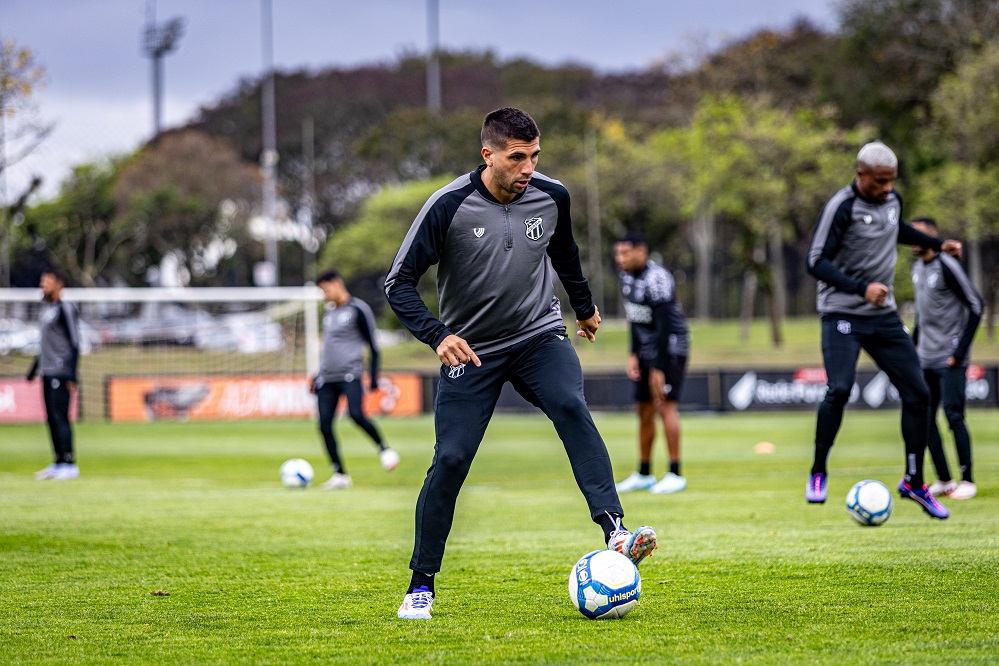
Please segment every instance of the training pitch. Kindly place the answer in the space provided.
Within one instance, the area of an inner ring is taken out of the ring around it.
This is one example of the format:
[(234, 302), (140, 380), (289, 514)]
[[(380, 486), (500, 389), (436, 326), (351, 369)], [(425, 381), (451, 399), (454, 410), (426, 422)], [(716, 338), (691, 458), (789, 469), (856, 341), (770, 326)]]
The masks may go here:
[[(580, 556), (602, 545), (551, 425), (543, 416), (497, 416), (490, 426), (458, 502), (431, 622), (401, 621), (394, 617), (409, 578), (415, 500), (432, 455), (432, 419), (380, 420), (387, 441), (402, 454), (402, 464), (390, 474), (381, 469), (373, 448), (349, 419), (336, 424), (353, 490), (324, 492), (316, 487), (329, 476), (319, 435), (311, 422), (79, 424), (76, 431), (81, 480), (35, 482), (31, 473), (48, 463), (50, 447), (44, 426), (0, 426), (0, 662), (65, 664), (346, 663), (352, 664), (993, 663), (999, 649), (999, 411), (970, 412), (979, 496), (971, 501), (944, 501), (953, 514), (947, 522), (928, 519), (916, 504), (896, 498), (894, 514), (883, 527), (861, 528), (846, 514), (845, 495), (854, 482), (872, 477), (894, 488), (901, 475), (903, 455), (897, 413), (849, 411), (830, 460), (829, 502), (808, 506), (802, 498), (811, 460), (814, 414), (684, 415), (684, 471), (690, 488), (675, 496), (622, 495), (628, 525), (652, 524), (659, 532), (660, 549), (641, 565), (642, 593), (638, 607), (623, 620), (589, 621), (571, 607), (566, 590), (569, 569)], [(619, 480), (632, 471), (636, 422), (631, 415), (597, 415)], [(303, 456), (317, 469), (316, 484), (304, 491), (283, 489), (277, 476), (282, 460)], [(663, 444), (657, 440), (655, 473), (663, 474)], [(771, 454), (753, 453), (758, 441), (773, 442)]]

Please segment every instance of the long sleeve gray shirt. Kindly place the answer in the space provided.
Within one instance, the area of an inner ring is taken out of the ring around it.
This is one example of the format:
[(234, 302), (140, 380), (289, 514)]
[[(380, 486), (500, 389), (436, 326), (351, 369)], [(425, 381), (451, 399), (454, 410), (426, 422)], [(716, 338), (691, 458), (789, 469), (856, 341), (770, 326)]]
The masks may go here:
[[(817, 308), (819, 312), (864, 316), (872, 316), (896, 311), (893, 283), (897, 256), (897, 244), (911, 244), (940, 250), (941, 241), (917, 230), (902, 220), (902, 200), (896, 191), (892, 191), (884, 203), (869, 202), (861, 196), (854, 182), (838, 191), (825, 205), (814, 232), (807, 259), (808, 272), (818, 279)], [(882, 307), (868, 302), (863, 297), (870, 283), (880, 283), (888, 287), (889, 293)]]
[(921, 364), (925, 368), (947, 368), (947, 360), (953, 356), (960, 365), (967, 365), (971, 351), (971, 344), (983, 312), (983, 301), (958, 261), (947, 254), (938, 254), (928, 262), (917, 258), (912, 267), (912, 273), (917, 317), (914, 335)]
[(363, 372), (362, 357), (365, 345), (371, 349), (370, 374), (372, 382), (377, 378), (379, 351), (374, 337), (375, 323), (373, 314), (369, 306), (363, 301), (352, 296), (347, 302), (340, 306), (331, 303), (326, 306), (323, 317), (324, 340), (320, 363), (319, 377), (324, 382), (348, 382), (361, 377)]
[[(481, 179), (481, 167), (440, 189), (426, 202), (403, 241), (385, 282), (385, 294), (394, 312), (413, 335), (434, 349), (451, 333), (463, 337), (478, 354), (505, 348), (547, 330), (563, 326), (559, 301), (554, 294), (553, 278), (558, 274), (578, 320), (590, 319), (595, 311), (588, 285), (581, 271), (578, 249), (572, 235), (569, 194), (561, 183), (536, 172), (524, 192), (508, 205), (501, 204), (490, 194)], [(434, 264), (438, 264), (437, 280), (440, 316), (435, 318), (420, 297), (416, 287), (421, 276)]]
[(54, 377), (77, 382), (77, 369), (79, 353), (79, 327), (77, 314), (73, 305), (62, 300), (51, 303), (44, 303), (40, 312), (41, 333), (40, 352), (31, 373), (36, 371), (44, 377)]

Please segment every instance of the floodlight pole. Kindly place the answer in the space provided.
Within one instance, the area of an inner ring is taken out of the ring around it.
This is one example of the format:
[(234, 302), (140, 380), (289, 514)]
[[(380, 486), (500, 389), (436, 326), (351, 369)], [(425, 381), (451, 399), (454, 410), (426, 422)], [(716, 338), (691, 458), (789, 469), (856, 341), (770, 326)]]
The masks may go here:
[(155, 22), (155, 0), (147, 0), (147, 25), (143, 34), (143, 51), (152, 61), (153, 111), (153, 118), (154, 138), (161, 132), (162, 86), (162, 60), (165, 55), (175, 50), (183, 33), (184, 23), (183, 18), (174, 18), (160, 25)]
[(274, 74), (273, 68), (272, 15), (270, 0), (261, 0), (262, 24), (262, 57), (265, 72), (261, 87), (262, 131), (262, 150), (260, 158), (263, 178), (262, 200), (264, 217), (267, 221), (268, 228), (265, 237), (265, 261), (273, 267), (274, 284), (268, 286), (280, 286), (279, 256), (277, 243), (276, 198), (276, 169), (278, 161), (278, 153), (276, 147)]
[(428, 110), (433, 113), (439, 113), (442, 107), (441, 92), (441, 76), (439, 56), (439, 15), (438, 0), (428, 0), (427, 5), (428, 50), (426, 74), (427, 78), (427, 102)]

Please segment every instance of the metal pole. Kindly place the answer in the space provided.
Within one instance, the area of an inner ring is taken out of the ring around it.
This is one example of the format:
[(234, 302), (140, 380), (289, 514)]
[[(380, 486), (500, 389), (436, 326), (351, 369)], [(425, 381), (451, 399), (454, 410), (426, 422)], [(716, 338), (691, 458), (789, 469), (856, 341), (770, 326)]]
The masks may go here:
[(262, 54), (265, 73), (261, 89), (262, 123), (262, 140), (261, 165), (263, 173), (263, 212), (269, 226), (265, 239), (265, 260), (273, 267), (274, 277), (274, 285), (280, 285), (280, 273), (277, 240), (276, 201), (276, 169), (278, 158), (276, 143), (272, 31), (271, 0), (261, 0), (262, 20)]
[(154, 138), (159, 135), (161, 128), (161, 118), (162, 70), (162, 57), (159, 55), (155, 55), (151, 58), (152, 68), (153, 92), (153, 104)]
[(315, 186), (315, 149), (314, 120), (312, 116), (308, 116), (302, 120), (302, 150), (305, 161), (305, 172), (303, 185), (306, 210), (306, 220), (308, 227), (309, 238), (306, 243), (305, 252), (305, 278), (310, 279), (314, 277), (316, 253), (314, 236)]
[(438, 0), (428, 0), (427, 11), (428, 44), (427, 83), (427, 109), (433, 113), (439, 113), (442, 107), (441, 94), (441, 77), (439, 57), (439, 21)]
[(605, 295), (604, 290), (600, 220), (599, 188), (598, 179), (596, 136), (595, 130), (588, 125), (584, 137), (584, 145), (586, 168), (587, 190), (587, 204), (588, 254), (589, 276), (594, 302), (602, 301)]

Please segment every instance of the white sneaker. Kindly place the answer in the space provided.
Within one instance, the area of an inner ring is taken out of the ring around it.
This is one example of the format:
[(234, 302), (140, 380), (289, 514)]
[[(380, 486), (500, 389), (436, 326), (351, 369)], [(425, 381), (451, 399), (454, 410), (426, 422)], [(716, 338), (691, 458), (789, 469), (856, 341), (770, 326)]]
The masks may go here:
[(656, 477), (652, 474), (644, 475), (636, 471), (624, 480), (616, 484), (616, 490), (620, 493), (629, 492), (648, 489), (655, 485), (656, 481)]
[(671, 472), (662, 477), (664, 478), (650, 488), (650, 493), (661, 494), (665, 494), (679, 492), (683, 490), (687, 487), (687, 480), (683, 477)]
[(321, 489), (326, 490), (347, 489), (352, 487), (352, 481), (350, 476), (342, 473), (334, 473), (329, 480), (321, 485)]
[(935, 497), (948, 496), (957, 488), (957, 484), (955, 480), (951, 480), (944, 482), (937, 480), (930, 485), (928, 489)]
[(80, 474), (79, 467), (75, 464), (68, 464), (64, 463), (56, 465), (56, 469), (53, 476), (51, 478), (54, 480), (73, 480), (79, 478)]
[(434, 595), (427, 587), (420, 587), (410, 593), (407, 593), (397, 613), (399, 619), (422, 620), (427, 620), (431, 619), (431, 611)]
[(977, 494), (977, 486), (972, 482), (962, 480), (957, 486), (949, 495), (952, 499), (962, 500), (974, 498)]
[(35, 480), (44, 480), (51, 479), (55, 478), (57, 468), (57, 464), (50, 464), (45, 468), (35, 473)]
[(400, 457), (398, 453), (392, 449), (386, 448), (379, 453), (379, 455), (382, 467), (387, 471), (391, 471), (397, 467), (400, 462)]
[(649, 526), (643, 526), (633, 533), (625, 529), (620, 528), (612, 531), (607, 547), (626, 556), (637, 566), (641, 560), (652, 553), (657, 547), (657, 536), (655, 530)]

